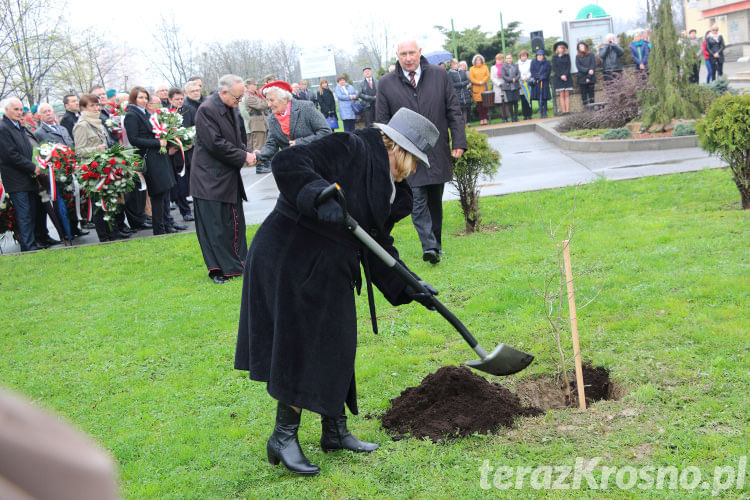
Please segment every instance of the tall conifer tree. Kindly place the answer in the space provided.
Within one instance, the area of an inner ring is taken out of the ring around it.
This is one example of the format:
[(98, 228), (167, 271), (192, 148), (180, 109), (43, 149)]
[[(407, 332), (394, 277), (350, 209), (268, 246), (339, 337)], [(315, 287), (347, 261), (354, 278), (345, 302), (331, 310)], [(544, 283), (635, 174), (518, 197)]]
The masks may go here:
[(648, 9), (649, 23), (652, 27), (651, 38), (652, 45), (648, 61), (649, 75), (649, 88), (642, 93), (643, 115), (643, 124), (647, 127), (656, 123), (666, 124), (675, 118), (698, 118), (701, 113), (697, 104), (686, 98), (688, 82), (680, 76), (681, 57), (678, 36), (673, 19), (671, 0), (656, 0)]

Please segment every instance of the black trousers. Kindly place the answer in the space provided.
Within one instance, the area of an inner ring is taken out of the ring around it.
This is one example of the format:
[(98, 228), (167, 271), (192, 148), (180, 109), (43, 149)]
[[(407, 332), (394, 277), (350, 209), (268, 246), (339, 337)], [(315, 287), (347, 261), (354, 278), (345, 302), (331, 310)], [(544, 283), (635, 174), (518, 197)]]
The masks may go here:
[(588, 104), (594, 103), (594, 97), (595, 93), (594, 88), (595, 84), (580, 84), (581, 97), (583, 105), (585, 106)]
[(532, 109), (531, 105), (524, 95), (521, 95), (520, 98), (522, 106), (522, 112), (524, 119), (530, 119), (532, 115)]
[[(169, 194), (168, 190), (157, 194), (149, 194), (152, 210), (152, 216), (153, 234), (156, 235), (165, 234), (165, 197)], [(169, 205), (167, 201), (167, 213), (169, 209)]]
[(712, 71), (712, 80), (716, 80), (717, 76), (723, 76), (723, 60), (712, 57), (710, 59)]
[(146, 191), (140, 191), (137, 186), (135, 190), (130, 192), (125, 195), (125, 208), (124, 213), (127, 218), (130, 227), (136, 229), (142, 227), (146, 219), (145, 211), (146, 201)]
[(427, 186), (412, 187), (413, 195), (412, 221), (419, 236), (423, 251), (432, 250), (440, 251), (442, 247), (441, 244), (442, 220), (443, 213), (442, 200), (444, 188), (444, 184), (432, 184)]
[(375, 105), (373, 102), (368, 108), (363, 111), (363, 114), (365, 122), (365, 126), (367, 127), (374, 123), (375, 119)]

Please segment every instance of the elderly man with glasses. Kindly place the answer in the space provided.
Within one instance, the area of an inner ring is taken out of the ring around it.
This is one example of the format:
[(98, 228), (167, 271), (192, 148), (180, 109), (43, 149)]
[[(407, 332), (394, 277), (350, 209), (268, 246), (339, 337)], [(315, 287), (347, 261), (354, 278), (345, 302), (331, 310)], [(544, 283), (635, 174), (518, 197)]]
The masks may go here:
[(232, 277), (242, 275), (247, 248), (245, 233), (245, 224), (242, 200), (247, 200), (241, 178), (240, 169), (247, 164), (255, 164), (255, 156), (246, 150), (246, 136), (243, 123), (237, 108), (244, 95), (244, 84), (242, 79), (235, 75), (224, 75), (219, 79), (217, 92), (207, 98), (197, 111), (195, 119), (196, 135), (190, 182), (190, 193), (192, 197), (197, 236), (210, 277), (217, 284), (225, 283)]

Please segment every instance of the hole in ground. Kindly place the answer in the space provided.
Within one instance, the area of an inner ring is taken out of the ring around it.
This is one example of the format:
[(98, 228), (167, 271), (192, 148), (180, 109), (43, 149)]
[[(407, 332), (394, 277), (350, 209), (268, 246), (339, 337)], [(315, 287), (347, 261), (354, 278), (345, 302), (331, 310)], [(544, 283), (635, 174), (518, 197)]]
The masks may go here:
[[(569, 402), (564, 390), (564, 383), (561, 376), (546, 376), (532, 380), (521, 380), (516, 387), (516, 393), (523, 404), (546, 410), (551, 409), (578, 408), (578, 394), (575, 373), (569, 373), (568, 377), (570, 384), (570, 398)], [(609, 371), (603, 367), (593, 367), (587, 363), (583, 365), (584, 392), (587, 405), (600, 400), (619, 400), (622, 395), (620, 386), (610, 379)]]
[[(561, 385), (556, 377), (547, 377), (519, 382), (517, 387), (518, 395), (513, 393), (506, 387), (497, 383), (492, 383), (465, 367), (447, 366), (440, 369), (424, 378), (418, 386), (405, 389), (398, 397), (391, 399), (391, 408), (379, 417), (384, 428), (394, 434), (393, 440), (400, 440), (407, 436), (420, 438), (429, 437), (434, 443), (440, 440), (470, 435), (476, 432), (485, 434), (501, 426), (512, 427), (517, 416), (536, 416), (548, 409), (559, 409), (577, 406), (575, 376), (570, 376), (572, 399), (571, 404), (566, 404), (566, 396)], [(587, 364), (584, 368), (584, 383), (587, 403), (605, 399), (619, 399), (621, 394), (618, 386), (610, 380), (608, 371), (602, 367), (594, 368)]]

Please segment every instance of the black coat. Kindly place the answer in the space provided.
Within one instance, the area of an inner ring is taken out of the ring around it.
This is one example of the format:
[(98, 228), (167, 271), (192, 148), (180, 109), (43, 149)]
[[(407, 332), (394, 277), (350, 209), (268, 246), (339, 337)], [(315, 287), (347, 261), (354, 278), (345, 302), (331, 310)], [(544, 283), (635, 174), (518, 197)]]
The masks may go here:
[[(571, 62), (569, 54), (564, 54), (560, 56), (556, 54), (552, 56), (551, 65), (554, 72), (553, 87), (556, 89), (561, 89), (572, 88), (573, 84), (571, 76)], [(565, 82), (561, 77), (564, 75), (566, 78)]]
[(378, 83), (375, 78), (371, 78), (373, 86), (371, 89), (366, 79), (363, 79), (360, 85), (358, 97), (362, 103), (363, 109), (367, 109), (374, 108), (376, 100), (377, 91)]
[(137, 148), (145, 164), (144, 173), (147, 184), (148, 194), (154, 195), (168, 191), (176, 182), (173, 170), (167, 154), (159, 152), (160, 148), (159, 140), (155, 138), (151, 125), (148, 120), (148, 116), (135, 106), (131, 105), (127, 109), (124, 119), (124, 125), (128, 140), (132, 146)]
[[(249, 370), (250, 379), (268, 382), (267, 389), (271, 396), (285, 403), (327, 415), (338, 415), (346, 402), (353, 414), (357, 413), (354, 367), (357, 339), (355, 300), (353, 289), (361, 285), (358, 253), (366, 256), (373, 282), (393, 305), (410, 302), (400, 278), (367, 250), (344, 227), (318, 222), (313, 202), (321, 190), (336, 181), (347, 197), (349, 213), (394, 257), (399, 259), (390, 234), (395, 222), (410, 214), (412, 206), (411, 190), (406, 182), (392, 184), (389, 172), (388, 154), (377, 129), (367, 128), (352, 133), (332, 134), (310, 144), (282, 150), (272, 161), (273, 172), (280, 194), (276, 207), (257, 231), (247, 254), (235, 362), (235, 369)], [(389, 202), (394, 188), (396, 192), (394, 203)]]
[(536, 59), (531, 62), (530, 69), (531, 76), (534, 80), (531, 93), (532, 100), (550, 100), (551, 98), (549, 83), (549, 80), (551, 69), (550, 61), (544, 58), (540, 61)]
[(235, 108), (229, 108), (221, 100), (218, 94), (213, 94), (199, 107), (195, 117), (196, 136), (191, 166), (190, 187), (191, 196), (206, 200), (210, 200), (233, 204), (237, 203), (238, 190), (243, 200), (247, 200), (241, 178), (240, 169), (245, 165), (247, 153), (246, 146), (247, 137), (241, 126), (242, 120)]
[[(412, 87), (397, 62), (395, 71), (381, 77), (378, 87), (375, 122), (386, 123), (400, 108), (406, 107), (424, 116), (436, 126), (440, 133), (438, 141), (432, 151), (427, 155), (431, 168), (417, 168), (416, 172), (408, 177), (409, 186), (417, 187), (448, 182), (453, 178), (453, 161), (450, 149), (466, 149), (467, 145), (464, 120), (460, 104), (449, 75), (442, 67), (430, 64), (422, 56), (421, 61), (421, 75), (416, 89)], [(453, 143), (451, 148), (448, 132), (450, 128)]]
[(457, 95), (459, 102), (462, 107), (471, 107), (473, 102), (472, 97), (471, 83), (467, 73), (465, 70), (455, 70), (451, 69), (449, 72), (449, 76), (451, 77), (454, 89)]
[(100, 119), (107, 133), (107, 146), (112, 147), (113, 145), (118, 143), (119, 139), (117, 135), (112, 131), (108, 127), (106, 122), (111, 118), (109, 113), (102, 108), (100, 111)]
[(194, 100), (186, 96), (183, 104), (183, 108), (191, 109), (194, 117), (198, 109), (203, 102), (205, 102), (205, 97), (203, 96), (197, 101)]
[(80, 116), (70, 111), (66, 110), (66, 111), (60, 121), (60, 125), (66, 128), (70, 136), (73, 137), (73, 133), (72, 131), (75, 124)]
[(335, 99), (333, 93), (329, 88), (326, 88), (321, 91), (323, 92), (318, 94), (318, 103), (321, 113), (326, 117), (332, 117), (337, 118), (336, 108), (336, 104)]
[[(583, 56), (576, 55), (576, 66), (578, 73), (578, 86), (589, 85), (593, 85), (596, 81), (596, 59), (593, 53), (589, 53)], [(587, 73), (591, 70), (595, 72), (592, 74)]]
[(37, 192), (37, 181), (32, 177), (37, 167), (32, 160), (33, 152), (33, 146), (24, 127), (16, 128), (12, 121), (6, 115), (0, 119), (0, 174), (4, 188), (8, 193), (21, 192)]

